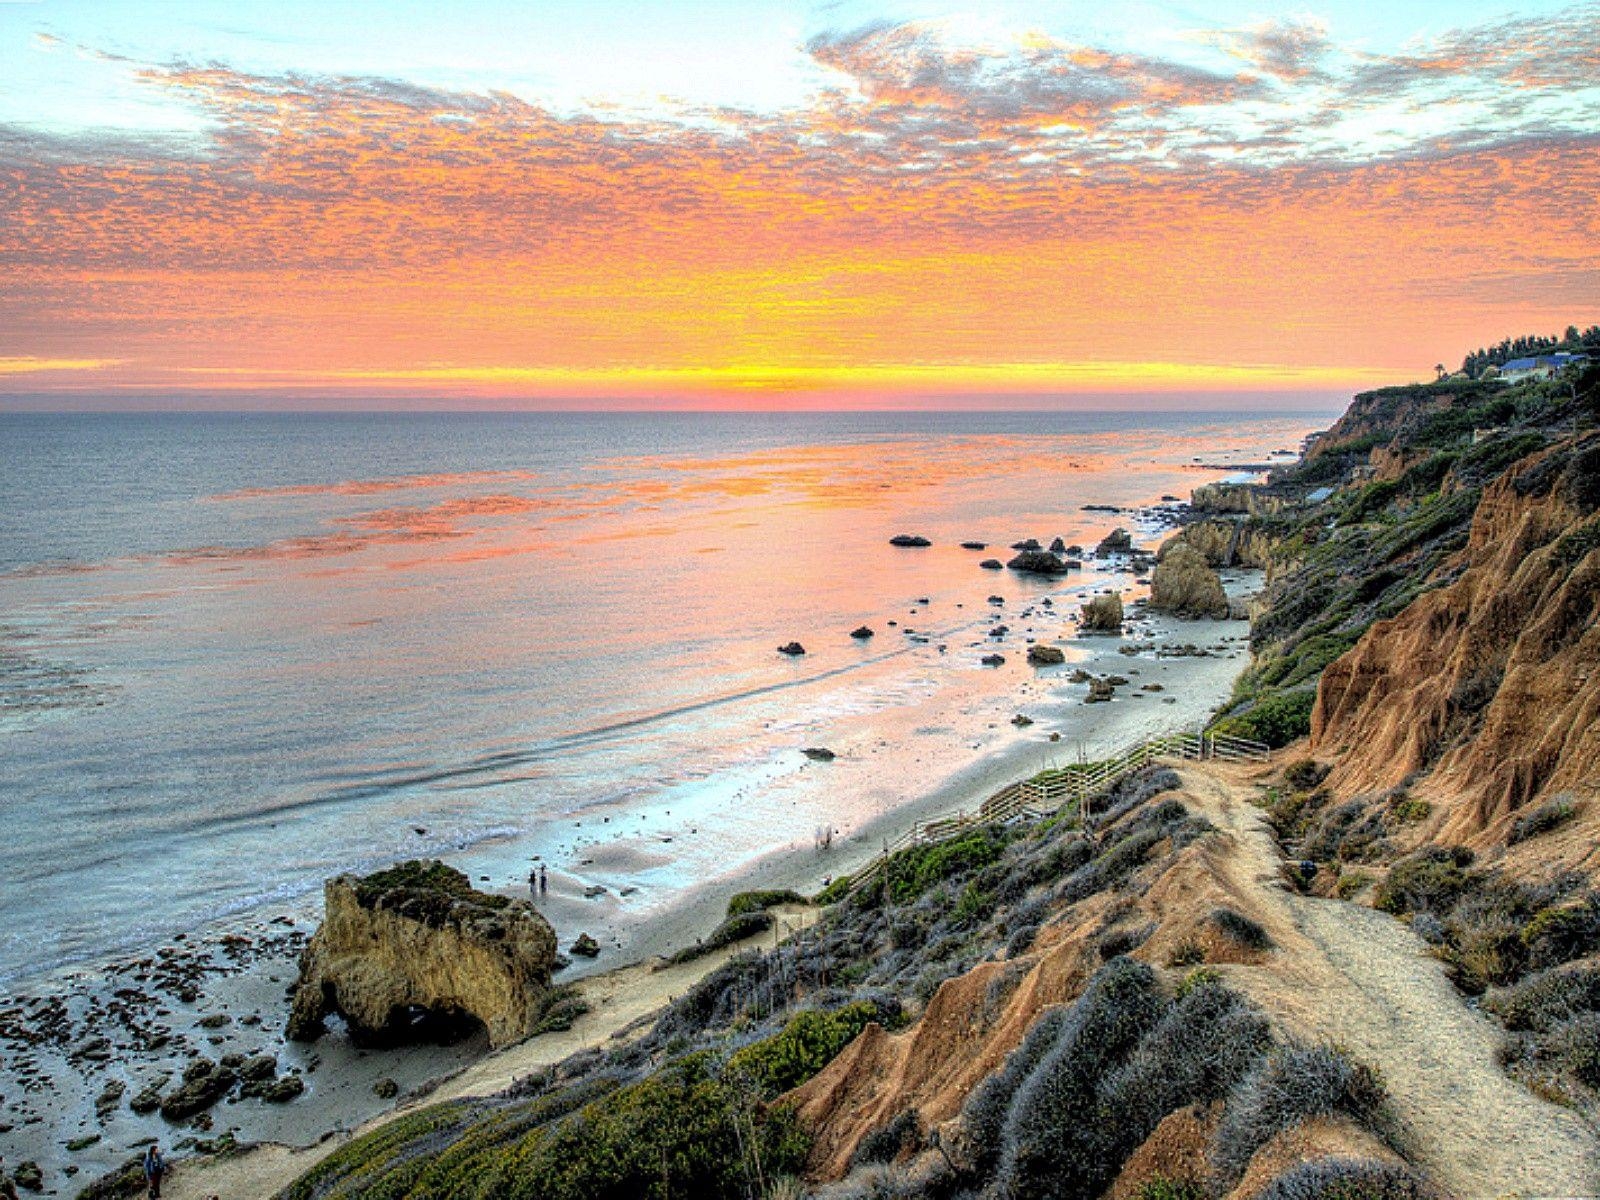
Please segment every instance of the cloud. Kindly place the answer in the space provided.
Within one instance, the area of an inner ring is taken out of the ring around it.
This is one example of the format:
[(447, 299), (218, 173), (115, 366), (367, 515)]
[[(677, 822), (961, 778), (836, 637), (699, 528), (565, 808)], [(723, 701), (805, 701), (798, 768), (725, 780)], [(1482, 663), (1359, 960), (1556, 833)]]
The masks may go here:
[(0, 128), (0, 325), (10, 343), (60, 356), (0, 360), (0, 373), (198, 387), (440, 387), (561, 392), (913, 387), (945, 368), (991, 390), (1108, 381), (1265, 362), (1284, 381), (1400, 361), (1441, 324), (1460, 323), (1474, 342), (1490, 336), (1518, 295), (1480, 289), (1454, 312), (1438, 298), (1488, 270), (1567, 281), (1539, 291), (1539, 312), (1592, 305), (1600, 116), (1589, 5), (1547, 20), (1456, 32), (1384, 61), (1357, 53), (1308, 20), (1253, 26), (1200, 39), (1236, 72), (1031, 36), (976, 44), (942, 24), (883, 24), (816, 37), (805, 47), (830, 80), (808, 104), (775, 114), (686, 108), (558, 113), (519, 97), (360, 77), (252, 73), (215, 63), (142, 64), (137, 77), (201, 114), (203, 132), (156, 137)]

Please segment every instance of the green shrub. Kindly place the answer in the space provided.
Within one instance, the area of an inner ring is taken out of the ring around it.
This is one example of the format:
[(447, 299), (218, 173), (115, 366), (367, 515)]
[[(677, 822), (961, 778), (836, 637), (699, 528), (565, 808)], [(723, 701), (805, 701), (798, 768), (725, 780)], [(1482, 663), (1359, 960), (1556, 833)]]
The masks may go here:
[(1349, 900), (1357, 894), (1372, 882), (1372, 876), (1363, 871), (1353, 870), (1341, 874), (1336, 885), (1336, 893), (1340, 899)]
[(1562, 794), (1543, 803), (1516, 818), (1507, 833), (1507, 845), (1514, 845), (1551, 831), (1572, 819), (1576, 814), (1577, 808), (1574, 800), (1570, 795)]
[(852, 878), (847, 875), (842, 875), (833, 879), (818, 893), (813, 902), (820, 906), (827, 906), (837, 903), (845, 898), (849, 893), (852, 886)]
[(1290, 787), (1299, 792), (1309, 792), (1320, 786), (1331, 772), (1331, 765), (1319, 763), (1309, 758), (1298, 760), (1288, 765), (1284, 771), (1284, 782)]
[(808, 1144), (789, 1109), (762, 1110), (715, 1072), (710, 1055), (695, 1053), (593, 1103), (538, 1137), (525, 1152), (506, 1200), (664, 1200), (672, 1196), (706, 1197), (710, 1200), (745, 1200), (761, 1178), (795, 1173), (802, 1167)]
[(1600, 1090), (1600, 1013), (1584, 1012), (1551, 1026), (1537, 1038), (1536, 1056), (1544, 1066), (1571, 1077), (1591, 1090)]
[(744, 1048), (733, 1055), (728, 1064), (730, 1073), (751, 1078), (763, 1096), (770, 1098), (797, 1087), (818, 1073), (871, 1023), (883, 1019), (878, 1006), (868, 1001), (859, 1001), (831, 1011), (809, 1010), (795, 1015), (778, 1034)]
[(762, 912), (771, 908), (785, 905), (806, 906), (812, 903), (810, 899), (790, 889), (770, 889), (741, 892), (732, 896), (728, 902), (726, 916), (731, 919), (753, 912)]
[(1134, 1200), (1205, 1200), (1206, 1194), (1204, 1188), (1196, 1181), (1175, 1179), (1166, 1176), (1158, 1175), (1142, 1183), (1134, 1195)]
[(1197, 988), (1221, 984), (1222, 978), (1221, 973), (1213, 967), (1201, 966), (1188, 972), (1178, 986), (1175, 994), (1180, 1001)]
[(1202, 964), (1205, 960), (1205, 949), (1197, 943), (1192, 941), (1187, 941), (1174, 948), (1167, 958), (1167, 966), (1172, 967), (1187, 967)]
[(1375, 907), (1398, 916), (1415, 911), (1445, 914), (1467, 888), (1468, 880), (1457, 850), (1432, 848), (1396, 862), (1375, 894)]
[(744, 912), (723, 921), (710, 935), (691, 946), (684, 947), (670, 957), (672, 963), (682, 963), (692, 961), (721, 948), (749, 938), (773, 928), (775, 921), (769, 912), (757, 910)]
[(1536, 969), (1551, 967), (1600, 951), (1600, 894), (1592, 894), (1583, 900), (1571, 904), (1549, 907), (1538, 912), (1520, 932), (1520, 939), (1527, 952), (1530, 965)]
[(934, 885), (970, 874), (999, 860), (1007, 841), (1004, 830), (989, 826), (947, 841), (907, 848), (891, 856), (887, 865), (890, 898), (897, 904), (911, 903)]
[(1408, 796), (1401, 796), (1395, 800), (1390, 810), (1396, 819), (1404, 823), (1417, 823), (1426, 819), (1431, 815), (1432, 807), (1428, 801)]
[(539, 999), (539, 1015), (534, 1028), (534, 1035), (569, 1030), (578, 1018), (591, 1010), (575, 985), (563, 985), (548, 989)]
[(1315, 692), (1310, 690), (1298, 690), (1266, 696), (1245, 711), (1225, 717), (1214, 724), (1210, 731), (1215, 734), (1246, 738), (1262, 742), (1275, 749), (1283, 747), (1309, 734), (1311, 713), (1315, 700)]

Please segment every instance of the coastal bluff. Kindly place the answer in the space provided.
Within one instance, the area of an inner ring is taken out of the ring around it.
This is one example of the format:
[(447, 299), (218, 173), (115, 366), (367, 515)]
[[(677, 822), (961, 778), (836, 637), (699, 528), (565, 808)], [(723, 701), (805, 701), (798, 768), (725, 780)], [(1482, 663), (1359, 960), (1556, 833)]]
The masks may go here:
[(436, 860), (410, 861), (365, 877), (343, 874), (325, 883), (325, 920), (302, 954), (287, 1033), (292, 1040), (309, 1041), (319, 1036), (330, 1013), (343, 1017), (357, 1042), (380, 1044), (438, 1038), (483, 1025), (492, 1046), (505, 1046), (531, 1034), (556, 956), (556, 937), (549, 923), (526, 901), (475, 891), (464, 874)]

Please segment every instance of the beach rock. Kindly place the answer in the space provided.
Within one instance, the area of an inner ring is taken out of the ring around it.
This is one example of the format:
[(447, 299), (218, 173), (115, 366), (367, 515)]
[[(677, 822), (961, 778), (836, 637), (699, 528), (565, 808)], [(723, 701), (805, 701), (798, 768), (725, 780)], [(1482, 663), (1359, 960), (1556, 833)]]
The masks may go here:
[(601, 951), (601, 947), (595, 939), (587, 933), (582, 933), (572, 944), (570, 948), (571, 954), (592, 959), (598, 956)]
[(1064, 651), (1057, 646), (1042, 644), (1035, 644), (1029, 648), (1027, 657), (1030, 664), (1038, 666), (1059, 665), (1066, 661)]
[(864, 625), (854, 629), (850, 635), (853, 639), (860, 640), (866, 640), (875, 636), (875, 632), (869, 627)]
[(96, 1098), (94, 1104), (97, 1116), (103, 1121), (116, 1111), (126, 1091), (126, 1082), (114, 1079), (108, 1081)]
[(803, 645), (797, 641), (792, 641), (777, 648), (779, 653), (787, 656), (796, 657), (805, 655), (806, 651)]
[(263, 1054), (246, 1059), (239, 1068), (240, 1078), (246, 1082), (257, 1082), (274, 1078), (277, 1073), (277, 1060), (273, 1055)]
[(1108, 592), (1095, 597), (1082, 607), (1080, 628), (1083, 632), (1121, 634), (1124, 615), (1120, 594)]
[(1048, 551), (1035, 549), (1022, 551), (1006, 564), (1010, 569), (1023, 573), (1047, 575), (1056, 575), (1065, 573), (1068, 569), (1062, 560)]
[(1182, 542), (1169, 542), (1158, 561), (1151, 579), (1150, 608), (1188, 619), (1224, 619), (1229, 616), (1230, 606), (1219, 576), (1209, 565), (1201, 552)]
[(129, 1107), (134, 1114), (143, 1115), (156, 1111), (160, 1106), (163, 1091), (170, 1078), (170, 1073), (164, 1072), (153, 1079), (138, 1091), (129, 1101)]
[(607, 894), (607, 888), (602, 885), (595, 884), (585, 887), (583, 896), (587, 899), (595, 899)]
[(803, 750), (803, 754), (810, 760), (820, 762), (833, 762), (836, 757), (835, 753), (829, 749), (822, 747), (811, 747)]
[(379, 1098), (386, 1100), (395, 1098), (399, 1093), (399, 1085), (393, 1078), (385, 1077), (378, 1080), (373, 1086), (373, 1094)]
[(238, 1078), (234, 1071), (220, 1063), (199, 1057), (190, 1063), (179, 1086), (161, 1100), (160, 1109), (162, 1117), (170, 1121), (183, 1121), (196, 1116), (212, 1106), (232, 1089)]
[(289, 1074), (269, 1080), (245, 1085), (241, 1090), (241, 1096), (259, 1099), (266, 1103), (279, 1104), (288, 1103), (303, 1094), (305, 1090), (305, 1082), (299, 1074)]
[(16, 1186), (30, 1192), (38, 1192), (43, 1190), (43, 1175), (41, 1169), (37, 1163), (31, 1160), (23, 1160), (18, 1166), (12, 1177)]
[(1006, 660), (1004, 655), (996, 654), (984, 655), (980, 660), (981, 664), (985, 666), (996, 667), (1003, 665)]
[(1126, 529), (1118, 527), (1106, 536), (1099, 544), (1097, 548), (1097, 556), (1106, 557), (1114, 553), (1128, 553), (1132, 548), (1132, 537)]
[(985, 559), (979, 564), (981, 569), (992, 570), (1002, 570), (1004, 565), (999, 559)]
[(1107, 504), (1086, 504), (1081, 506), (1081, 511), (1092, 512), (1119, 513), (1122, 511), (1119, 507)]
[(962, 548), (977, 551), (981, 551), (987, 548), (987, 543), (979, 541), (965, 541), (960, 544)]
[(890, 544), (897, 547), (918, 548), (928, 547), (932, 545), (930, 540), (919, 535), (899, 534), (890, 539)]
[(1011, 549), (1024, 552), (1029, 551), (1036, 551), (1042, 549), (1041, 544), (1036, 538), (1029, 538), (1012, 544)]
[(1067, 551), (1067, 547), (1062, 538), (1058, 536), (1052, 542), (1049, 547), (1049, 551), (1054, 554), (1061, 555), (1065, 555)]
[(287, 1035), (294, 1040), (310, 1040), (320, 1033), (324, 1017), (332, 1011), (344, 1017), (356, 1041), (395, 1042), (456, 1032), (476, 1021), (486, 1028), (492, 1047), (525, 1038), (537, 1024), (539, 999), (547, 987), (556, 951), (555, 932), (529, 902), (475, 891), (464, 874), (437, 861), (413, 861), (362, 878), (344, 874), (325, 884), (325, 920), (303, 952)]
[(1023, 728), (1031, 726), (1035, 722), (1030, 718), (1020, 713), (1011, 718), (1011, 723), (1018, 728)]
[(1089, 693), (1084, 702), (1089, 703), (1095, 703), (1108, 702), (1114, 698), (1114, 686), (1109, 679), (1096, 678), (1090, 680)]
[(989, 632), (988, 636), (992, 638), (1004, 638), (1009, 632), (1009, 627), (1004, 624), (997, 624)]

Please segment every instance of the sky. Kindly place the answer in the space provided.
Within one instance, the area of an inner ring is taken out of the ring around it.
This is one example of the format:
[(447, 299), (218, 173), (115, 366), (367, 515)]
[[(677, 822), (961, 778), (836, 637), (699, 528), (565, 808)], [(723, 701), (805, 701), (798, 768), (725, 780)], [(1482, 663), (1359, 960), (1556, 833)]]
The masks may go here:
[(0, 410), (9, 405), (385, 406), (1020, 407), (1324, 402), (1367, 386), (1425, 378), (1486, 342), (1600, 321), (1600, 3), (1332, 2), (1265, 8), (1250, 3), (981, 3), (578, 0), (462, 1), (0, 0)]

